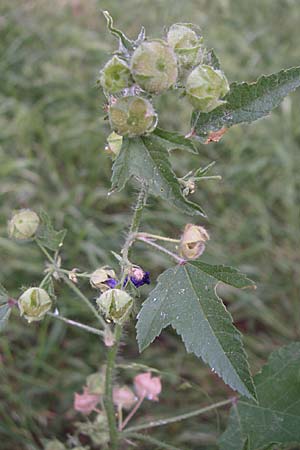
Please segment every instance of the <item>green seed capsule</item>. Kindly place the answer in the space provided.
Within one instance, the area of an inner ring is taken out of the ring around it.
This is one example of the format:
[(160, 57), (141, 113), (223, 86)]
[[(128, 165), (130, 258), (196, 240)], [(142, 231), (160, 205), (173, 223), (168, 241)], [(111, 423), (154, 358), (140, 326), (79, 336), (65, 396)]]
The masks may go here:
[(171, 26), (169, 30), (167, 35), (167, 39), (168, 43), (175, 53), (177, 57), (180, 67), (185, 68), (191, 68), (200, 62), (202, 51), (202, 46), (203, 38), (194, 31), (194, 27), (192, 24), (178, 23)]
[(105, 314), (106, 318), (116, 323), (122, 324), (127, 319), (133, 304), (133, 300), (128, 293), (122, 290), (118, 289), (111, 289), (99, 295), (100, 296), (96, 301), (100, 311)]
[(198, 65), (190, 74), (187, 79), (186, 86), (186, 93), (188, 98), (194, 107), (196, 109), (205, 112), (209, 112), (226, 102), (220, 99), (225, 96), (229, 90), (229, 84), (224, 74), (221, 70), (217, 70), (210, 66), (206, 65)]
[(131, 63), (131, 71), (134, 79), (139, 86), (144, 90), (152, 94), (159, 94), (168, 89), (175, 84), (178, 76), (177, 60), (173, 50), (167, 43), (161, 40), (144, 41), (133, 53)]
[(16, 212), (8, 224), (8, 233), (10, 238), (18, 240), (26, 240), (32, 238), (35, 234), (39, 226), (40, 220), (38, 216), (35, 212), (28, 209), (24, 209)]
[(39, 321), (43, 319), (46, 313), (50, 310), (52, 305), (52, 301), (48, 294), (45, 290), (40, 288), (35, 287), (28, 289), (22, 294), (18, 300), (18, 304), (20, 312), (20, 315), (25, 317), (29, 323), (33, 321)]
[(114, 94), (119, 92), (128, 87), (132, 84), (130, 71), (128, 66), (125, 61), (124, 61), (117, 56), (114, 56), (104, 67), (100, 73), (100, 83), (104, 91), (109, 94)]
[(141, 97), (135, 96), (130, 96), (126, 97), (123, 97), (113, 102), (109, 107), (109, 118), (112, 129), (121, 136), (126, 136), (130, 137), (139, 136), (153, 131), (157, 124), (157, 115), (154, 110), (152, 104), (147, 100)]

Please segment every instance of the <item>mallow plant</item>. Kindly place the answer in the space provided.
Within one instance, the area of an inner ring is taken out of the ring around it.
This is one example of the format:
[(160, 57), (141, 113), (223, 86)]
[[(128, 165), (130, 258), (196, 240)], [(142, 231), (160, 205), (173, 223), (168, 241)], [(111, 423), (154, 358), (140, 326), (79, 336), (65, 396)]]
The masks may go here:
[[(218, 441), (222, 450), (251, 450), (300, 444), (300, 392), (299, 387), (300, 343), (293, 343), (273, 353), (261, 372), (252, 378), (241, 336), (216, 289), (220, 282), (241, 289), (255, 288), (254, 282), (233, 267), (205, 262), (205, 249), (211, 237), (205, 224), (206, 214), (200, 205), (189, 200), (202, 180), (215, 177), (209, 174), (211, 166), (195, 168), (184, 176), (178, 178), (168, 158), (172, 149), (197, 154), (203, 145), (219, 141), (229, 128), (240, 123), (251, 123), (267, 115), (291, 92), (300, 86), (300, 67), (286, 69), (253, 82), (229, 83), (213, 50), (207, 48), (199, 27), (189, 23), (175, 23), (161, 37), (148, 39), (143, 28), (135, 41), (114, 27), (112, 17), (104, 11), (108, 29), (118, 40), (118, 48), (100, 71), (98, 83), (106, 98), (104, 110), (111, 131), (107, 138), (106, 152), (112, 159), (111, 193), (122, 190), (131, 181), (139, 190), (134, 206), (132, 219), (122, 248), (116, 258), (115, 267), (95, 267), (91, 273), (62, 267), (65, 230), (55, 230), (46, 212), (24, 209), (14, 212), (8, 223), (8, 235), (16, 241), (38, 246), (47, 263), (44, 279), (25, 289), (16, 300), (1, 286), (0, 326), (3, 331), (13, 309), (29, 324), (41, 321), (47, 316), (96, 335), (106, 349), (107, 359), (101, 370), (88, 376), (81, 392), (75, 393), (73, 408), (87, 418), (76, 424), (74, 434), (63, 443), (57, 439), (45, 442), (46, 450), (81, 449), (105, 449), (142, 448), (179, 449), (171, 443), (162, 442), (155, 437), (155, 428), (202, 414), (217, 408), (231, 407), (228, 426)], [(163, 381), (158, 371), (145, 367), (126, 385), (117, 374), (117, 358), (126, 342), (124, 331), (132, 320), (136, 325), (137, 348), (142, 352), (169, 326), (180, 336), (187, 351), (202, 359), (236, 393), (223, 401), (180, 414), (143, 421), (138, 410), (142, 403), (158, 402), (163, 392)], [(141, 220), (149, 196), (159, 197), (188, 218), (185, 227), (172, 237), (142, 231)], [(184, 136), (159, 127), (159, 113), (152, 102), (166, 90), (187, 98), (193, 109), (188, 135)], [(55, 293), (57, 283), (64, 283), (90, 311), (94, 327), (61, 315)], [(147, 260), (140, 266), (135, 263), (134, 248), (136, 243), (163, 254), (171, 265), (155, 281), (147, 270)], [(141, 304), (140, 297), (151, 280), (152, 290)], [(82, 286), (87, 279), (90, 284), (90, 295), (83, 293)]]

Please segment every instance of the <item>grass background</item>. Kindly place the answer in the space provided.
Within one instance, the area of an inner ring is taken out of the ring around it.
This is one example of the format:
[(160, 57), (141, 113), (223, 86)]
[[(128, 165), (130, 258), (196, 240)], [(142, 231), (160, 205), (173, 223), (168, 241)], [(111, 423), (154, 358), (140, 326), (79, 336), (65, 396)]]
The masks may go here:
[[(253, 80), (262, 73), (269, 73), (300, 63), (300, 5), (298, 0), (162, 0), (51, 0), (2, 0), (0, 10), (1, 84), (0, 89), (0, 280), (15, 297), (24, 286), (39, 283), (44, 267), (43, 259), (32, 245), (17, 245), (6, 238), (6, 223), (13, 209), (28, 207), (38, 210), (41, 206), (52, 216), (57, 227), (65, 226), (69, 230), (63, 253), (63, 267), (91, 270), (104, 264), (115, 264), (109, 250), (119, 251), (124, 237), (124, 227), (130, 219), (134, 187), (107, 198), (112, 163), (103, 152), (108, 129), (103, 119), (103, 98), (95, 86), (98, 71), (116, 46), (116, 41), (107, 33), (100, 9), (109, 9), (118, 27), (134, 38), (143, 23), (151, 37), (160, 36), (165, 26), (180, 21), (191, 21), (201, 26), (208, 46), (214, 46), (229, 80)], [(295, 92), (271, 116), (248, 127), (237, 127), (230, 130), (218, 145), (202, 146), (199, 157), (177, 153), (172, 160), (179, 174), (216, 160), (214, 173), (222, 175), (222, 182), (203, 182), (193, 198), (204, 206), (209, 218), (206, 224), (212, 236), (206, 255), (206, 260), (234, 265), (245, 271), (257, 281), (258, 289), (254, 292), (223, 291), (222, 295), (230, 309), (237, 325), (245, 335), (244, 340), (253, 373), (259, 370), (272, 350), (300, 337), (299, 275), (300, 261), (299, 251), (300, 115), (300, 94)], [(57, 437), (65, 441), (79, 417), (72, 409), (73, 393), (80, 390), (86, 376), (100, 367), (104, 358), (104, 350), (97, 338), (48, 320), (29, 326), (15, 314), (6, 332), (0, 339), (0, 435), (2, 450), (34, 450), (43, 448), (43, 439)], [(226, 398), (230, 391), (203, 363), (185, 352), (182, 343), (170, 329), (142, 355), (138, 356), (133, 327), (128, 327), (128, 342), (119, 360), (143, 362), (166, 372), (160, 404), (143, 406), (144, 419), (195, 408)], [(156, 430), (155, 436), (188, 449), (215, 449), (217, 437), (225, 426), (227, 414), (225, 410)], [(151, 198), (144, 220), (144, 228), (176, 237), (189, 219), (161, 202)], [(167, 94), (159, 103), (162, 126), (187, 132), (190, 108)], [(57, 292), (60, 311), (70, 317), (93, 323), (86, 309), (58, 283)], [(152, 279), (169, 264), (166, 259), (140, 247), (136, 251), (136, 261), (152, 272)], [(131, 382), (134, 370), (120, 372), (119, 380)], [(87, 295), (94, 295), (86, 284)]]

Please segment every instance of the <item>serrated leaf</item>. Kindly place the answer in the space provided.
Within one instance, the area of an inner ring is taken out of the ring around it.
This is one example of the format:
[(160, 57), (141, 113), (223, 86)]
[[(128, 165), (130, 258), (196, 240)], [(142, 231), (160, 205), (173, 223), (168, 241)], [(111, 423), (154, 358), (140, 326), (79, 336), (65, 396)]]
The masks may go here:
[(245, 276), (230, 268), (224, 268), (224, 266), (212, 266), (201, 264), (196, 260), (167, 270), (159, 276), (157, 285), (143, 304), (138, 316), (137, 329), (137, 335), (140, 351), (144, 350), (161, 332), (164, 328), (170, 325), (180, 334), (188, 352), (192, 352), (209, 364), (212, 369), (221, 376), (226, 383), (242, 394), (250, 398), (255, 398), (255, 392), (246, 357), (239, 332), (233, 325), (231, 316), (216, 293), (217, 280), (226, 280), (236, 286), (245, 286), (249, 284)]
[(190, 263), (209, 275), (213, 276), (216, 279), (232, 286), (243, 289), (251, 287), (255, 287), (255, 283), (244, 274), (236, 269), (229, 266), (221, 265), (212, 265), (205, 263), (201, 261), (191, 261)]
[(50, 218), (46, 212), (41, 211), (39, 215), (41, 220), (41, 224), (38, 231), (37, 235), (37, 239), (40, 244), (45, 247), (53, 251), (57, 251), (62, 245), (67, 231), (65, 229), (58, 231), (55, 230), (53, 226)]
[(257, 394), (258, 403), (256, 404), (247, 399), (243, 398), (232, 408), (227, 429), (220, 439), (219, 443), (221, 450), (243, 450), (248, 438), (248, 445), (247, 450), (256, 450), (269, 448), (274, 444), (286, 446), (294, 444), (300, 444), (300, 392), (299, 385), (300, 351), (300, 343), (297, 341), (272, 353), (267, 363), (259, 374), (254, 377)]
[(185, 137), (175, 132), (172, 132), (158, 128), (156, 128), (153, 133), (153, 134), (162, 140), (162, 144), (164, 144), (166, 149), (170, 151), (177, 149), (188, 151), (192, 153), (197, 154), (198, 152), (195, 147), (195, 145), (192, 140)]
[(155, 196), (160, 196), (173, 206), (190, 215), (200, 214), (204, 216), (206, 215), (199, 205), (189, 201), (183, 196), (179, 182), (171, 166), (167, 149), (160, 138), (154, 135), (146, 136), (129, 139), (125, 139), (120, 153), (116, 159), (113, 166), (112, 185), (112, 190), (121, 190), (130, 178), (134, 177), (141, 180), (149, 186), (149, 192)]
[(283, 98), (300, 86), (300, 67), (296, 67), (281, 71), (277, 73), (267, 76), (263, 76), (253, 83), (233, 83), (230, 88), (230, 91), (225, 98), (226, 102), (225, 104), (208, 113), (194, 112), (192, 116), (192, 129), (201, 141), (205, 141), (211, 132), (216, 132), (224, 128), (228, 128), (234, 125), (242, 123), (250, 123), (267, 115), (280, 104)]
[(0, 306), (0, 332), (2, 332), (5, 328), (9, 319), (11, 312), (11, 307), (7, 303)]

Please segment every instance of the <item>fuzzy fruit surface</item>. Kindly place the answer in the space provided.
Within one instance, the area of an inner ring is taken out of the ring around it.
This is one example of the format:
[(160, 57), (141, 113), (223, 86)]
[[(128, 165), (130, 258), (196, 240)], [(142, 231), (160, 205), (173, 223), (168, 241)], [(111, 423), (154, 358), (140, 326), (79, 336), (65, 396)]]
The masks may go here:
[(151, 103), (147, 100), (138, 96), (130, 96), (124, 97), (118, 99), (111, 104), (109, 108), (109, 118), (112, 129), (121, 136), (134, 137), (149, 133), (155, 129), (157, 122), (157, 116)]
[(229, 85), (227, 79), (222, 71), (213, 68), (207, 65), (199, 65), (191, 72), (187, 79), (186, 86), (186, 90), (187, 96), (195, 109), (208, 113), (225, 102), (221, 99), (226, 95), (229, 90)]
[(131, 63), (131, 72), (134, 79), (139, 86), (144, 90), (152, 94), (159, 94), (173, 86), (176, 82), (178, 75), (177, 61), (176, 56), (172, 48), (165, 42), (161, 40), (153, 40), (144, 42), (133, 52)]

